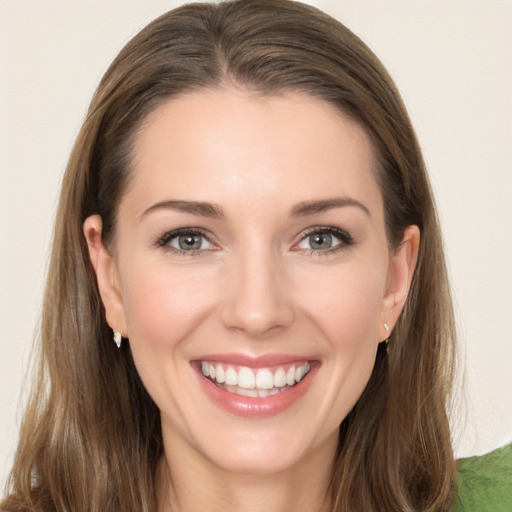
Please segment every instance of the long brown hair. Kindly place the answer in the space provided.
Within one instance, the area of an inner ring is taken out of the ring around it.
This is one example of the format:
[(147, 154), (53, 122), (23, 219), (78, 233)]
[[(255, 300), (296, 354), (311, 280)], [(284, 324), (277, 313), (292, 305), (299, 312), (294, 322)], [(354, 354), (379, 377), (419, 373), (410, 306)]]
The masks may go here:
[(214, 4), (192, 4), (170, 11), (150, 24), (125, 46), (105, 74), (95, 94), (69, 160), (62, 187), (42, 314), (40, 364), (21, 428), (19, 444), (8, 487), (8, 496), (1, 505), (2, 511), (149, 512), (156, 509), (154, 477), (156, 465), (163, 452), (159, 413), (138, 376), (127, 344), (118, 352), (112, 341), (82, 232), (83, 220), (95, 212), (102, 216), (104, 241), (107, 245), (115, 237), (116, 210), (129, 177), (133, 141), (145, 117), (166, 99), (194, 89), (217, 88), (229, 83), (267, 95), (297, 90), (329, 102), (365, 126), (378, 154), (375, 171), (384, 199), (389, 246), (397, 248), (407, 225), (418, 225), (422, 233), (418, 263), (407, 302), (386, 349), (381, 345), (367, 389), (340, 427), (340, 441), (331, 480), (333, 511), (439, 511), (448, 509), (453, 491), (455, 470), (446, 410), (453, 373), (454, 323), (438, 221), (421, 153), (404, 105), (386, 70), (364, 43), (340, 23), (315, 8), (287, 0), (240, 0)]

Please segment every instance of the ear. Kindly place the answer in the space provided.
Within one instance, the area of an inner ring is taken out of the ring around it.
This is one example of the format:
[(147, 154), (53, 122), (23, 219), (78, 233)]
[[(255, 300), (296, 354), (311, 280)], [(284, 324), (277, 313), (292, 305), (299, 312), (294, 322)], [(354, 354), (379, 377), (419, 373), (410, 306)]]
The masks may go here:
[(107, 322), (114, 331), (119, 331), (123, 337), (127, 337), (126, 318), (124, 306), (122, 298), (118, 268), (115, 258), (107, 249), (104, 245), (102, 239), (102, 218), (98, 215), (92, 215), (85, 220), (83, 228), (88, 247), (90, 259), (95, 272), (100, 295), (105, 308)]
[[(403, 239), (396, 251), (392, 253), (389, 265), (386, 294), (383, 300), (379, 330), (380, 340), (386, 340), (397, 321), (406, 301), (412, 280), (417, 261), (420, 241), (420, 232), (418, 226), (412, 225), (405, 228)], [(385, 329), (384, 324), (389, 325), (389, 332)]]

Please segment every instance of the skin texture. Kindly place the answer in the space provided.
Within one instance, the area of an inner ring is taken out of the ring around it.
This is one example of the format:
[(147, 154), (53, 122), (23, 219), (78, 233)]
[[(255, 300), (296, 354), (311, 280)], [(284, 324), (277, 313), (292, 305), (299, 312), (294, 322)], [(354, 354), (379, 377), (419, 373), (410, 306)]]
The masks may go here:
[[(325, 498), (330, 467), (337, 443), (339, 425), (360, 396), (371, 374), (378, 343), (388, 337), (384, 323), (393, 328), (405, 301), (416, 260), (419, 238), (417, 227), (408, 227), (398, 251), (390, 251), (386, 239), (382, 198), (373, 174), (374, 158), (369, 138), (359, 125), (325, 103), (296, 92), (265, 98), (233, 87), (219, 90), (192, 93), (168, 101), (149, 116), (139, 133), (134, 149), (133, 176), (120, 203), (115, 244), (107, 249), (101, 242), (101, 218), (97, 215), (87, 218), (84, 228), (109, 324), (128, 338), (140, 377), (161, 411), (166, 458), (161, 467), (161, 508), (165, 511), (166, 475), (172, 474), (174, 496), (183, 510), (325, 510), (329, 505)], [(199, 373), (191, 363), (208, 354), (231, 354), (255, 357), (282, 353), (315, 363), (306, 393), (284, 411), (265, 418), (236, 416), (219, 407), (205, 394)], [(163, 246), (157, 243), (167, 232), (181, 228), (196, 228), (206, 235), (197, 251), (181, 251), (176, 237)], [(327, 227), (345, 231), (351, 239), (334, 234), (333, 248), (311, 249), (311, 229), (325, 236)], [(212, 211), (183, 211), (157, 204), (168, 201), (194, 201), (215, 205)], [(313, 209), (297, 208), (309, 203), (341, 198), (347, 204)]]

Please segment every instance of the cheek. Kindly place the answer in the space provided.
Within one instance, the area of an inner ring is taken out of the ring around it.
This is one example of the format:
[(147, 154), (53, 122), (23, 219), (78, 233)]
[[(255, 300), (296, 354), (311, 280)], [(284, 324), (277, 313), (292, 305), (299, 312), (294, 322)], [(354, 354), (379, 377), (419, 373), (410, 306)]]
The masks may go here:
[(321, 333), (323, 362), (327, 378), (323, 384), (324, 395), (334, 397), (325, 403), (326, 428), (335, 430), (351, 410), (361, 395), (371, 376), (374, 366), (378, 342), (380, 315), (385, 286), (385, 274), (378, 268), (351, 266), (350, 270), (347, 268), (331, 274), (330, 279), (325, 279), (317, 294), (312, 295), (309, 304), (310, 317), (317, 331)]
[(175, 412), (180, 410), (178, 397), (187, 395), (186, 383), (188, 378), (189, 366), (181, 364), (186, 358), (187, 344), (184, 342), (209, 313), (215, 305), (216, 290), (212, 279), (206, 279), (204, 274), (184, 267), (177, 270), (165, 265), (151, 265), (147, 258), (140, 262), (134, 256), (122, 276), (122, 290), (130, 347), (137, 370), (147, 390), (157, 405), (162, 410), (170, 408)]
[(385, 273), (379, 267), (357, 266), (334, 269), (321, 269), (313, 279), (304, 281), (304, 286), (300, 294), (302, 301), (302, 307), (310, 316), (332, 345), (358, 348), (365, 342), (372, 344), (377, 341), (380, 314), (385, 287)]
[(129, 337), (132, 344), (138, 345), (142, 344), (148, 348), (159, 350), (175, 346), (195, 328), (214, 306), (216, 294), (215, 281), (206, 273), (184, 266), (178, 270), (162, 265), (149, 265), (147, 261), (138, 264), (133, 259), (122, 283), (123, 295)]

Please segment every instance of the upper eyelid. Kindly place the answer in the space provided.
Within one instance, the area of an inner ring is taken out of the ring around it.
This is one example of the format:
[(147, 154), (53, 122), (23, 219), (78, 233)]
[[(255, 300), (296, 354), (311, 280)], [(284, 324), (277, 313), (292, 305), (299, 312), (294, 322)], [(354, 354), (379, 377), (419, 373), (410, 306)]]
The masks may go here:
[(332, 226), (325, 226), (319, 225), (321, 226), (314, 226), (307, 228), (300, 232), (297, 236), (298, 241), (301, 241), (302, 239), (315, 233), (327, 232), (331, 234), (336, 234), (344, 236), (353, 239), (353, 237), (350, 232), (344, 229)]

